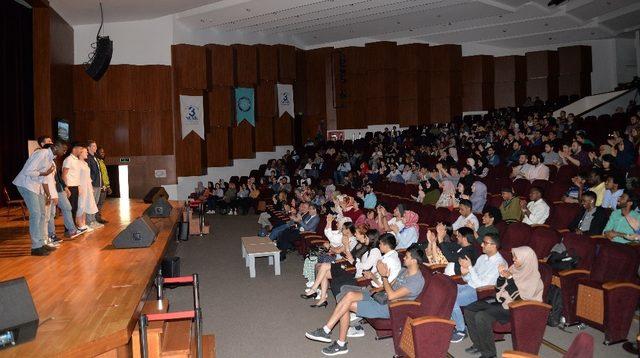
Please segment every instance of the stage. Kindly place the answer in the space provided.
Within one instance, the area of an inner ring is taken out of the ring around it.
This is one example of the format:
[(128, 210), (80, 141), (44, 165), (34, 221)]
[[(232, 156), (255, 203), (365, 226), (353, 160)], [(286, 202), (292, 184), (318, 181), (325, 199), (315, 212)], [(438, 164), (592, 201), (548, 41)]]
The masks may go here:
[[(136, 249), (114, 249), (111, 242), (114, 237), (149, 206), (140, 200), (128, 200), (110, 199), (105, 204), (102, 217), (109, 221), (104, 227), (71, 240), (65, 240), (57, 250), (46, 257), (26, 256), (0, 258), (0, 282), (24, 276), (27, 280), (40, 320), (36, 340), (0, 351), (1, 357), (93, 356), (125, 349), (142, 308), (141, 301), (153, 281), (158, 265), (174, 238), (173, 231), (180, 214), (179, 203), (172, 202), (174, 208), (169, 218), (151, 219), (159, 229), (158, 237), (151, 247)], [(21, 236), (28, 235), (28, 222), (24, 222)]]

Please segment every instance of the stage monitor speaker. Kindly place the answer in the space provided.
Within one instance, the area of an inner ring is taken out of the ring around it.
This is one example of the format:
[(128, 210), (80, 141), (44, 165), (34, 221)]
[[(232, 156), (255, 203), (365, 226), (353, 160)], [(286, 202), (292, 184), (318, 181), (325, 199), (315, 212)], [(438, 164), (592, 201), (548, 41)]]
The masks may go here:
[(85, 71), (90, 77), (96, 81), (100, 80), (109, 67), (112, 56), (113, 48), (113, 43), (108, 36), (102, 37), (103, 36), (98, 36), (95, 50), (94, 55), (91, 61), (85, 69)]
[(35, 307), (25, 278), (21, 277), (16, 279), (0, 282), (0, 349), (29, 341), (35, 338), (39, 322), (39, 318)]
[(169, 196), (165, 189), (162, 187), (154, 187), (147, 193), (143, 199), (144, 202), (149, 204), (153, 203), (160, 197), (162, 197), (168, 200)]
[(118, 234), (112, 242), (113, 246), (118, 249), (150, 247), (156, 238), (159, 230), (158, 229), (148, 216), (144, 215), (134, 221)]
[(152, 218), (165, 218), (170, 216), (173, 207), (166, 198), (160, 196), (145, 210), (144, 215), (148, 216)]

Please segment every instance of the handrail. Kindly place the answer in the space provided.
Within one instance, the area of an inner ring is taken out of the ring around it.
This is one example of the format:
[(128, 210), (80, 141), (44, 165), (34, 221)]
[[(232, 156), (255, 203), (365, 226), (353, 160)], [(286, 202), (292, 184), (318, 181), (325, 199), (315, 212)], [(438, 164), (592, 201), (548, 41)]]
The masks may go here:
[(195, 313), (194, 309), (189, 311), (184, 311), (172, 312), (152, 314), (146, 314), (147, 318), (147, 321), (151, 322), (153, 321), (170, 320), (190, 318), (195, 318)]

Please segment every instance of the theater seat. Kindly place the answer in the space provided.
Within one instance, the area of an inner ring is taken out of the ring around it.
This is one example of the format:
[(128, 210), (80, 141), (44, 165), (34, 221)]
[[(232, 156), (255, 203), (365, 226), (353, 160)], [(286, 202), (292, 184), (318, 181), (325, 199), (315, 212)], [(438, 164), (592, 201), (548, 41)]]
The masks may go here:
[(544, 225), (542, 226), (534, 226), (531, 233), (529, 245), (534, 251), (539, 259), (546, 258), (549, 254), (554, 245), (558, 244), (560, 242), (561, 238), (557, 231)]
[(401, 347), (401, 351), (402, 355), (410, 358), (421, 358), (446, 357), (450, 343), (451, 333), (455, 326), (455, 322), (451, 320), (430, 316), (423, 316), (416, 319), (410, 319), (406, 321), (403, 330), (407, 332), (402, 336)]

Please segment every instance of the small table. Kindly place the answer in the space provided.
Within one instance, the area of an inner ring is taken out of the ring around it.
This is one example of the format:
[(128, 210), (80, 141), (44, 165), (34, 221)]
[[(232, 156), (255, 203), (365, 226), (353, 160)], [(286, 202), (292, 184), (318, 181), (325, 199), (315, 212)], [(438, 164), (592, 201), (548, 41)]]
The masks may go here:
[(280, 275), (281, 272), (280, 267), (280, 251), (277, 247), (276, 244), (266, 237), (253, 236), (251, 237), (242, 237), (241, 239), (242, 245), (241, 246), (243, 259), (245, 257), (245, 264), (249, 269), (251, 278), (255, 278), (255, 257), (268, 257), (269, 265), (275, 265), (275, 275)]

